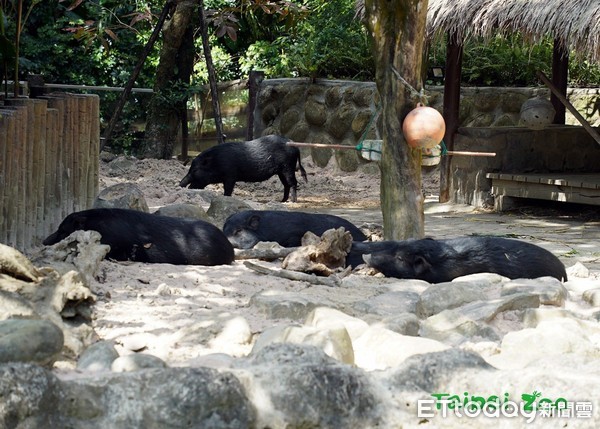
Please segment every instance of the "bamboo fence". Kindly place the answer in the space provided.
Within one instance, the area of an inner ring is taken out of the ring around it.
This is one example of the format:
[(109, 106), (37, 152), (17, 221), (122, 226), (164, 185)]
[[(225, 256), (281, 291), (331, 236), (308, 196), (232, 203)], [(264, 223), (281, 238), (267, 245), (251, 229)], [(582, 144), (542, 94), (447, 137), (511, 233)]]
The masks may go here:
[(54, 231), (67, 214), (92, 207), (94, 200), (98, 193), (98, 178), (100, 135), (99, 116), (99, 97), (95, 95), (85, 95), (62, 93), (53, 93), (39, 98), (22, 98), (6, 99), (0, 106), (0, 242), (20, 250), (25, 251), (41, 244), (44, 238)]

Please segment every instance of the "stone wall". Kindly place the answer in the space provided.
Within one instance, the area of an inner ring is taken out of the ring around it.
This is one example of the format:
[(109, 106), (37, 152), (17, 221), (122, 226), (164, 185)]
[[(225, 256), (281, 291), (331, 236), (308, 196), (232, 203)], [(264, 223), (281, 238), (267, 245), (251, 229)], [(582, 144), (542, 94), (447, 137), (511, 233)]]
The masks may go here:
[[(566, 117), (567, 126), (552, 126), (545, 130), (537, 131), (518, 126), (521, 106), (528, 99), (539, 96), (549, 99), (549, 91), (545, 88), (461, 88), (460, 127), (453, 150), (497, 152), (496, 158), (456, 156), (452, 158), (451, 197), (453, 201), (480, 206), (490, 203), (491, 181), (484, 176), (489, 172), (596, 172), (600, 170), (600, 152), (596, 144), (568, 111)], [(306, 142), (355, 146), (363, 139), (381, 139), (381, 120), (376, 115), (379, 99), (375, 83), (332, 80), (286, 79), (275, 79), (262, 81), (255, 112), (254, 135), (280, 134), (300, 142)], [(353, 171), (369, 161), (363, 160), (358, 151), (310, 148), (315, 165), (323, 167), (334, 157), (337, 165), (342, 171)], [(568, 97), (582, 115), (594, 126), (600, 126), (600, 89), (569, 89)], [(443, 87), (431, 87), (426, 90), (428, 104), (442, 112)], [(304, 155), (310, 152), (303, 148)]]

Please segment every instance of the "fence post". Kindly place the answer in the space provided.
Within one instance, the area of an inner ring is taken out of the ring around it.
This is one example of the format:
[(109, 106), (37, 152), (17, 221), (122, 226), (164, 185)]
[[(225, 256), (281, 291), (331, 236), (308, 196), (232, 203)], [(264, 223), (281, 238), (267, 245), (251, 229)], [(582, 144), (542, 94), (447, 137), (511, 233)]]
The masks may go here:
[(248, 141), (254, 139), (254, 114), (257, 102), (257, 98), (261, 83), (264, 79), (264, 72), (260, 71), (251, 71), (249, 75), (248, 83), (249, 97), (248, 105), (247, 122), (247, 127), (246, 140)]

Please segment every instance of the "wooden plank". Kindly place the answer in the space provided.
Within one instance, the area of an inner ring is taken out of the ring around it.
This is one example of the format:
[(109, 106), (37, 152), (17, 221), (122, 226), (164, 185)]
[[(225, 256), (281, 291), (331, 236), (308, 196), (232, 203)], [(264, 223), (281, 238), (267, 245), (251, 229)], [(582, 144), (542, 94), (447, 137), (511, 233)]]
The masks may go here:
[(486, 178), (494, 180), (499, 180), (528, 183), (536, 183), (560, 186), (567, 186), (594, 189), (600, 189), (600, 173), (578, 174), (559, 174), (555, 173), (539, 174), (525, 174), (521, 175), (500, 173), (487, 173)]
[(585, 204), (596, 205), (600, 205), (600, 189), (596, 189), (538, 183), (520, 183), (515, 181), (498, 179), (492, 179), (492, 193), (496, 196), (507, 196), (523, 198), (541, 199), (546, 200)]

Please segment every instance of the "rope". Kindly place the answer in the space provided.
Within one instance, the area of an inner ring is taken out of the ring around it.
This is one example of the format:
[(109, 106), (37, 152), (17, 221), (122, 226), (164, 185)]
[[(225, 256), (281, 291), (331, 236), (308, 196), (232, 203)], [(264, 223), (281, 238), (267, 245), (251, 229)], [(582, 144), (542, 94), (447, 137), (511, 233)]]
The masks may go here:
[[(370, 119), (368, 124), (360, 138), (358, 143), (355, 148), (359, 151), (362, 151), (363, 147), (363, 143), (370, 129), (373, 122), (380, 112), (380, 107), (377, 107), (374, 112)], [(377, 150), (372, 148), (368, 148), (369, 151), (379, 153), (383, 153), (379, 150)]]
[(418, 91), (411, 86), (400, 74), (394, 67), (395, 66), (390, 66), (390, 67), (392, 71), (396, 76), (410, 91), (414, 97), (418, 98), (420, 102), (421, 102), (425, 105), (428, 97), (424, 94), (424, 89), (421, 89), (421, 91)]

